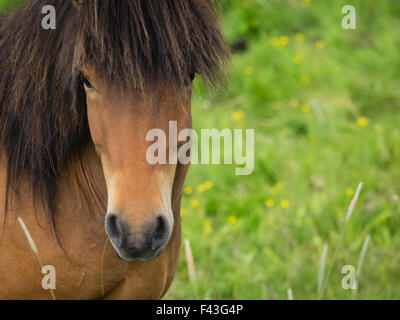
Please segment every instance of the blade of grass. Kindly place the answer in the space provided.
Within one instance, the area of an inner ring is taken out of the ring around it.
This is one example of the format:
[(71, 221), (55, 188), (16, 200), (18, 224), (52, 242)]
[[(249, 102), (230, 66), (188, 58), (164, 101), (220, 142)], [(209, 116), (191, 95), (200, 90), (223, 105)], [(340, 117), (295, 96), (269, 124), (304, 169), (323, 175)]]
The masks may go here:
[(334, 252), (326, 278), (320, 291), (318, 295), (319, 300), (323, 299), (323, 296), (325, 292), (331, 273), (332, 273), (337, 254), (343, 240), (345, 232), (347, 228), (348, 221), (349, 221), (352, 215), (359, 198), (359, 196), (363, 186), (363, 182), (360, 182), (358, 186), (357, 190), (348, 208), (344, 225)]
[[(357, 267), (357, 279), (360, 279), (362, 268), (368, 248), (371, 238), (371, 237), (369, 234), (364, 241), (363, 245), (358, 262)], [(358, 280), (357, 281), (358, 283)]]
[(290, 288), (289, 287), (287, 292), (288, 296), (288, 300), (294, 300), (293, 295), (292, 289)]
[(194, 293), (196, 299), (199, 300), (197, 292), (196, 283), (196, 274), (194, 261), (192, 252), (190, 244), (190, 241), (187, 239), (185, 239), (185, 254), (187, 265), (189, 277)]
[(107, 237), (103, 251), (102, 255), (101, 268), (101, 286), (103, 298), (105, 296), (104, 289), (104, 276), (103, 269), (104, 263), (104, 259), (107, 247), (109, 238)]
[[(43, 269), (43, 264), (39, 254), (38, 251), (37, 247), (31, 236), (31, 235), (24, 222), (22, 219), (23, 218), (18, 217), (18, 222), (19, 222), (24, 233), (28, 241), (32, 251), (34, 252), (40, 265), (41, 269)], [(56, 300), (56, 297), (54, 292), (52, 288), (49, 288), (50, 292), (53, 299), (54, 300)]]
[(323, 250), (321, 258), (319, 271), (318, 278), (318, 292), (320, 292), (322, 288), (324, 282), (324, 278), (326, 269), (326, 264), (328, 252), (328, 246), (326, 243), (323, 248)]
[(359, 287), (361, 280), (361, 275), (362, 269), (364, 262), (367, 250), (368, 250), (369, 244), (371, 240), (371, 236), (369, 235), (368, 234), (364, 241), (360, 255), (357, 266), (356, 275), (357, 290), (355, 290), (353, 295), (355, 299), (357, 296)]

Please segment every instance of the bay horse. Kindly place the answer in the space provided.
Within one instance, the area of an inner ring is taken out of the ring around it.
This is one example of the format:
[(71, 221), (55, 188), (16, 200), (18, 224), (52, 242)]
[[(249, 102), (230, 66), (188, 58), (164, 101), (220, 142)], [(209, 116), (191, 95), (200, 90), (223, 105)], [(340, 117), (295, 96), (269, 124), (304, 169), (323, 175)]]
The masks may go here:
[[(196, 73), (207, 83), (214, 83), (230, 54), (219, 27), (216, 4), (211, 0), (32, 0), (0, 20), (0, 199), (2, 229), (0, 243), (0, 299), (51, 299), (49, 291), (42, 288), (43, 273), (18, 222), (19, 217), (24, 221), (36, 245), (43, 264), (54, 266), (56, 273), (55, 296), (60, 299), (160, 299), (165, 295), (175, 275), (181, 248), (180, 202), (188, 165), (179, 164), (151, 165), (146, 161), (146, 133), (154, 127), (168, 132), (169, 121), (177, 121), (179, 130), (191, 127), (191, 95), (193, 79)], [(56, 29), (42, 29), (42, 7), (51, 4), (56, 10)], [(112, 244), (102, 254), (108, 238)], [(103, 296), (101, 276), (105, 287)]]

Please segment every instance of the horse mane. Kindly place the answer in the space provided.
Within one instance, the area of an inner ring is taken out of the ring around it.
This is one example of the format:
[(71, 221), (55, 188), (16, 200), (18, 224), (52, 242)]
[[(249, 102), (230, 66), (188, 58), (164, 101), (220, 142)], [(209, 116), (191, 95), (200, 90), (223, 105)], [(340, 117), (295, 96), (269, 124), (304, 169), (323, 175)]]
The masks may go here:
[[(88, 146), (92, 143), (87, 119), (85, 93), (80, 78), (80, 68), (85, 64), (90, 64), (108, 83), (143, 91), (158, 78), (172, 83), (178, 88), (184, 86), (190, 73), (198, 73), (206, 83), (213, 83), (228, 57), (229, 53), (221, 34), (212, 0), (85, 0), (79, 9), (68, 0), (30, 0), (21, 9), (0, 20), (0, 151), (7, 161), (6, 202), (6, 213), (10, 188), (17, 193), (22, 180), (29, 182), (34, 199), (39, 199), (48, 214), (49, 221), (56, 231), (55, 216), (56, 212), (55, 199), (58, 180), (69, 164)], [(44, 16), (41, 12), (43, 5), (53, 5), (56, 9), (56, 30), (43, 30), (40, 22)]]

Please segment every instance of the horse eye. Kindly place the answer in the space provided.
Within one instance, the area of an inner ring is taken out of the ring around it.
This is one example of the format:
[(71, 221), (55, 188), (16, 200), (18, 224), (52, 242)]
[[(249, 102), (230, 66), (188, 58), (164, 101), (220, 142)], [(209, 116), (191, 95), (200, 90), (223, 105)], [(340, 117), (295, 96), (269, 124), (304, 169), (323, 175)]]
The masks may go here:
[(94, 88), (90, 81), (81, 73), (80, 78), (80, 79), (86, 88), (91, 89), (93, 89)]
[(193, 81), (196, 75), (197, 74), (194, 73), (190, 74), (190, 80)]

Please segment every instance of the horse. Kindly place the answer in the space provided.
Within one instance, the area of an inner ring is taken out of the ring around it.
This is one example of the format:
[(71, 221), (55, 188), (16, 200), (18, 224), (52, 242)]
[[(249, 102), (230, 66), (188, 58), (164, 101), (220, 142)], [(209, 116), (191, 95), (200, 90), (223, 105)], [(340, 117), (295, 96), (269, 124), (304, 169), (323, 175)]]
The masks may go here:
[[(146, 140), (146, 132), (155, 127), (168, 132), (168, 121), (177, 121), (178, 130), (192, 127), (191, 109), (192, 81), (196, 74), (208, 85), (213, 86), (220, 77), (231, 52), (224, 41), (218, 19), (218, 5), (212, 0), (32, 0), (0, 19), (0, 199), (2, 228), (0, 242), (0, 299), (51, 299), (50, 291), (42, 285), (44, 273), (19, 222), (23, 220), (43, 264), (54, 267), (56, 279), (55, 295), (57, 299), (161, 299), (166, 293), (174, 278), (181, 251), (181, 229), (180, 206), (183, 187), (189, 164), (149, 164), (145, 155), (150, 142)], [(56, 29), (44, 29), (41, 22), (44, 17), (41, 9), (46, 5), (55, 8)]]

